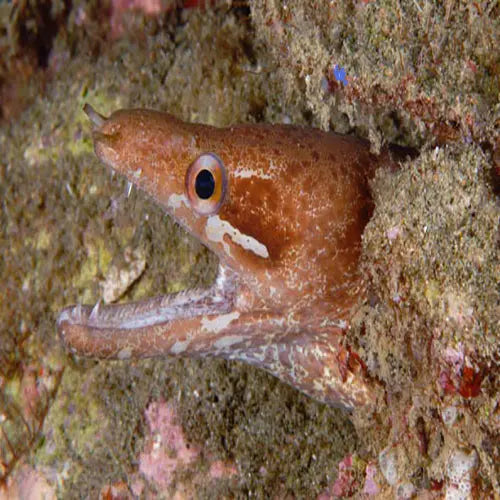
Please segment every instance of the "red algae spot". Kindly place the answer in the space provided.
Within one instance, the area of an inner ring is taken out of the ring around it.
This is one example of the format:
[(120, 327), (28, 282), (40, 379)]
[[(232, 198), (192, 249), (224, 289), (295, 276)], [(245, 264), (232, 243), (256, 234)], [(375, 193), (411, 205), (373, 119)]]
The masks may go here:
[(111, 485), (107, 485), (102, 487), (99, 495), (99, 500), (126, 500), (130, 498), (129, 490), (126, 482), (118, 482)]
[(458, 390), (460, 395), (465, 398), (472, 398), (476, 397), (480, 394), (481, 390), (481, 383), (485, 375), (480, 371), (476, 371), (471, 367), (465, 366), (463, 370), (462, 376)]
[(443, 359), (449, 368), (442, 370), (439, 376), (439, 384), (446, 394), (455, 394), (458, 392), (463, 398), (473, 398), (478, 396), (481, 391), (481, 384), (485, 375), (485, 371), (479, 368), (475, 369), (467, 363), (462, 344), (459, 344), (456, 349), (449, 347), (444, 351)]
[(185, 8), (206, 8), (215, 4), (215, 0), (185, 0), (183, 6)]

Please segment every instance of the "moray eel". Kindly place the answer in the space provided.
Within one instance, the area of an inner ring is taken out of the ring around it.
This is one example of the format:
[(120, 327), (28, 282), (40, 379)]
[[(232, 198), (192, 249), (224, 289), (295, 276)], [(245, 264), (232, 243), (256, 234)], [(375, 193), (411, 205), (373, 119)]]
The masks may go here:
[(69, 351), (85, 357), (125, 359), (165, 356), (216, 357), (241, 361), (260, 367), (319, 401), (348, 410), (372, 405), (379, 391), (367, 375), (359, 357), (348, 346), (350, 319), (367, 292), (358, 268), (363, 230), (373, 210), (369, 182), (378, 167), (396, 168), (402, 152), (388, 147), (378, 156), (370, 153), (369, 142), (316, 129), (285, 125), (251, 124), (221, 128), (184, 122), (168, 114), (144, 109), (118, 110), (106, 119), (86, 104), (84, 109), (93, 123), (93, 137), (96, 156), (148, 194), (180, 224), (219, 257), (219, 273), (214, 285), (206, 289), (196, 289), (133, 303), (91, 307), (79, 305), (63, 309), (58, 320), (58, 332)]

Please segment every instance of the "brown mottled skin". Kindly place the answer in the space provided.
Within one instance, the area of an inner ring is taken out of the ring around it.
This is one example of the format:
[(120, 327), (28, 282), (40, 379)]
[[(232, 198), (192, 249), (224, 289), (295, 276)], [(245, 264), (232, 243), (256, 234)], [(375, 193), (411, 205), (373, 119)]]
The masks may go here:
[[(96, 306), (73, 306), (62, 311), (57, 327), (66, 346), (78, 355), (102, 358), (130, 358), (178, 355), (197, 357), (212, 356), (242, 360), (265, 369), (316, 399), (348, 409), (372, 404), (379, 392), (367, 377), (357, 357), (346, 345), (350, 319), (365, 293), (358, 267), (362, 232), (371, 214), (372, 204), (368, 183), (378, 167), (396, 168), (396, 163), (389, 148), (377, 156), (370, 153), (368, 143), (359, 139), (314, 129), (283, 125), (240, 125), (223, 129), (205, 125), (185, 123), (167, 114), (148, 110), (119, 110), (106, 119), (87, 106), (87, 112), (94, 124), (93, 134), (96, 154), (100, 159), (147, 193), (183, 226), (220, 258), (220, 272), (216, 283), (208, 290), (192, 290), (135, 304)], [(227, 192), (217, 214), (199, 215), (186, 197), (186, 171), (193, 161), (203, 153), (213, 153), (222, 160), (227, 177)]]

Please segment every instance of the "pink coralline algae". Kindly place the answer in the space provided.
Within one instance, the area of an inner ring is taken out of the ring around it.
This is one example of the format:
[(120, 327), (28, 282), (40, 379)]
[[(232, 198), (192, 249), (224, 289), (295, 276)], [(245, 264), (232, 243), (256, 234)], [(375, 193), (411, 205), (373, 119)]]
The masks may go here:
[[(124, 23), (124, 15), (128, 12), (141, 12), (145, 15), (151, 17), (157, 16), (173, 10), (179, 6), (179, 2), (175, 0), (111, 0), (111, 16), (110, 20), (112, 37), (117, 38), (123, 35), (126, 30)], [(182, 4), (183, 8), (205, 8), (214, 4), (214, 0), (185, 0)]]
[(225, 463), (222, 461), (218, 460), (210, 464), (209, 474), (212, 479), (225, 479), (234, 475), (238, 475), (238, 471), (234, 464), (229, 463)]
[(200, 451), (197, 447), (189, 445), (186, 441), (182, 428), (177, 422), (176, 412), (172, 406), (163, 401), (157, 401), (150, 404), (145, 414), (150, 433), (146, 438), (144, 449), (139, 458), (139, 470), (150, 481), (156, 483), (161, 487), (168, 487), (173, 481), (176, 470), (192, 463), (199, 457)]
[(112, 0), (111, 5), (111, 14), (110, 21), (112, 38), (118, 38), (123, 35), (126, 30), (124, 23), (124, 16), (127, 11), (139, 11), (148, 16), (152, 17), (156, 16), (173, 7), (167, 3), (165, 7), (160, 0)]
[(150, 15), (155, 15), (160, 13), (164, 7), (162, 6), (162, 2), (159, 0), (113, 0), (112, 3), (113, 10), (117, 11), (134, 10), (142, 10), (145, 14)]
[(25, 500), (35, 500), (39, 499), (52, 500), (56, 500), (56, 495), (55, 491), (41, 472), (26, 464), (18, 468), (12, 476), (8, 478), (5, 484), (0, 486), (0, 500), (24, 499)]
[(379, 493), (380, 489), (376, 481), (375, 482), (375, 477), (377, 473), (377, 467), (373, 464), (368, 464), (366, 468), (365, 475), (365, 482), (363, 490), (363, 493), (368, 496), (375, 496)]
[(353, 466), (353, 456), (349, 453), (338, 463), (338, 476), (334, 483), (324, 492), (318, 496), (317, 500), (332, 500), (332, 499), (348, 497), (352, 496), (358, 488), (355, 472)]
[(346, 496), (350, 496), (354, 493), (355, 489), (355, 480), (353, 472), (353, 462), (352, 455), (347, 455), (339, 464), (339, 470), (338, 477), (333, 486), (332, 491), (334, 498)]

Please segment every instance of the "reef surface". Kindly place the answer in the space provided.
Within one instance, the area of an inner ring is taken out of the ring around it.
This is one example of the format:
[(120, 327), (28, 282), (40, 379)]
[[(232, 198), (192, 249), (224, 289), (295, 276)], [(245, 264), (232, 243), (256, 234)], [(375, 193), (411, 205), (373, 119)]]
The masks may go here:
[[(432, 494), (500, 495), (499, 323), (498, 196), (499, 163), (500, 13), (496, 2), (331, 2), (257, 0), (253, 2), (206, 2), (127, 2), (34, 2), (0, 3), (0, 201), (0, 430), (0, 498), (34, 487), (51, 498), (142, 496), (295, 498)], [(104, 114), (123, 107), (148, 107), (170, 112), (185, 120), (222, 126), (245, 122), (296, 123), (367, 137), (376, 152), (386, 141), (414, 147), (422, 153), (394, 175), (381, 171), (374, 182), (375, 213), (364, 234), (362, 266), (370, 285), (369, 299), (361, 308), (349, 336), (369, 371), (386, 388), (385, 397), (373, 414), (346, 414), (317, 403), (263, 373), (238, 363), (168, 359), (130, 363), (75, 360), (61, 349), (54, 327), (58, 312), (68, 303), (95, 303), (105, 290), (124, 301), (211, 283), (217, 260), (164, 215), (150, 200), (113, 175), (94, 157), (87, 119), (81, 109), (87, 101)]]

